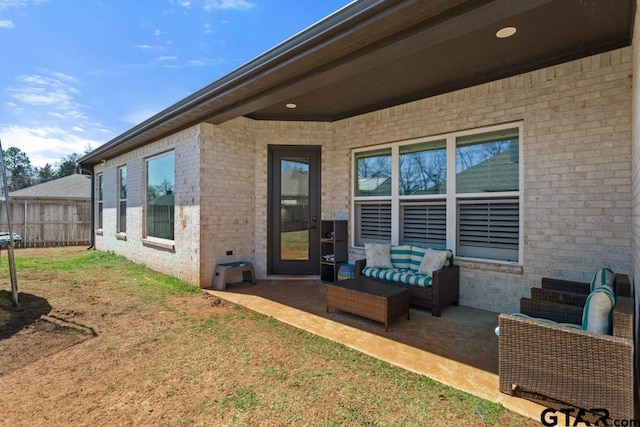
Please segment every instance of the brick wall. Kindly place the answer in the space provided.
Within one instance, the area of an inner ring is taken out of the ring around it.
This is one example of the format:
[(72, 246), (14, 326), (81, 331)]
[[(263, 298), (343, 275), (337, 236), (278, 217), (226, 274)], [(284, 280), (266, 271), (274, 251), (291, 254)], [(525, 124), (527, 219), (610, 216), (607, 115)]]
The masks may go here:
[[(199, 164), (200, 160), (200, 127), (196, 126), (108, 161), (96, 167), (95, 172), (104, 174), (104, 194), (103, 229), (102, 234), (96, 236), (96, 249), (121, 254), (138, 263), (146, 265), (155, 270), (178, 277), (195, 285), (199, 284), (199, 245), (198, 236), (200, 232), (199, 206), (200, 202)], [(145, 184), (145, 159), (162, 153), (169, 150), (175, 150), (175, 201), (176, 207), (175, 230), (175, 251), (143, 244), (143, 206)], [(117, 171), (119, 167), (127, 165), (127, 227), (126, 240), (116, 235), (117, 199)]]
[[(628, 273), (631, 269), (631, 88), (632, 60), (630, 47), (548, 68), (340, 121), (335, 124), (331, 157), (335, 159), (349, 158), (350, 149), (510, 122), (523, 121), (523, 152), (524, 182), (520, 185), (525, 197), (521, 212), (524, 216), (524, 258), (521, 266), (509, 266), (483, 262), (461, 261), (461, 304), (497, 311), (517, 311), (519, 297), (529, 294), (529, 288), (539, 283), (540, 278), (547, 275), (575, 280), (589, 280), (597, 267), (607, 263), (617, 271)], [(346, 187), (335, 185), (327, 209), (342, 212), (349, 204), (350, 191)], [(352, 182), (349, 161), (334, 164), (331, 169), (335, 182)], [(351, 257), (362, 256), (362, 251), (352, 250)]]
[[(200, 173), (202, 188), (200, 243), (201, 247), (201, 286), (212, 286), (215, 264), (225, 262), (241, 260), (253, 261), (255, 257), (254, 243), (255, 221), (255, 162), (256, 150), (252, 131), (247, 126), (247, 120), (236, 120), (220, 126), (202, 124), (202, 139)], [(233, 255), (227, 255), (227, 251), (231, 251)], [(231, 281), (237, 280), (232, 276)]]
[[(626, 48), (332, 123), (254, 121), (242, 117), (219, 125), (200, 124), (99, 166), (105, 177), (105, 228), (96, 241), (98, 249), (115, 251), (153, 268), (208, 287), (216, 262), (244, 259), (254, 261), (258, 278), (267, 276), (267, 150), (269, 145), (318, 145), (322, 147), (322, 218), (351, 218), (351, 149), (510, 122), (523, 122), (523, 171), (524, 258), (519, 266), (461, 260), (461, 304), (497, 311), (516, 311), (521, 297), (545, 275), (587, 281), (597, 267), (608, 263), (617, 271), (630, 272), (632, 265), (632, 229), (638, 241), (637, 215), (631, 223), (632, 200), (637, 211), (638, 189), (631, 189), (631, 100), (632, 50)], [(144, 158), (175, 147), (176, 153), (176, 180), (177, 212), (175, 253), (145, 246), (141, 243), (143, 175)], [(129, 184), (128, 232), (126, 241), (115, 238), (115, 188), (117, 167), (127, 163)], [(351, 249), (351, 258), (362, 256), (362, 250)]]
[[(640, 10), (636, 6), (635, 24), (632, 43), (633, 47), (633, 72), (634, 78), (632, 102), (632, 215), (631, 219), (632, 227), (632, 261), (633, 265), (632, 278), (636, 299), (640, 292), (640, 282), (636, 279), (640, 277), (640, 90), (638, 78), (640, 71), (640, 53), (638, 50), (638, 43), (640, 43)], [(637, 299), (636, 301), (635, 337), (637, 349), (638, 337), (640, 329), (640, 315), (637, 308)], [(640, 384), (640, 372), (638, 369), (640, 357), (640, 352), (636, 351), (636, 376), (639, 380), (636, 384)]]
[(267, 272), (267, 199), (268, 145), (313, 145), (322, 147), (321, 163), (322, 189), (322, 217), (332, 214), (331, 210), (325, 207), (325, 192), (329, 192), (333, 187), (330, 175), (330, 166), (335, 160), (330, 157), (330, 151), (332, 132), (330, 123), (303, 122), (288, 122), (254, 121), (242, 119), (247, 122), (254, 132), (256, 150), (255, 163), (255, 203), (256, 225), (254, 237), (255, 257), (255, 265), (257, 277), (265, 277)]

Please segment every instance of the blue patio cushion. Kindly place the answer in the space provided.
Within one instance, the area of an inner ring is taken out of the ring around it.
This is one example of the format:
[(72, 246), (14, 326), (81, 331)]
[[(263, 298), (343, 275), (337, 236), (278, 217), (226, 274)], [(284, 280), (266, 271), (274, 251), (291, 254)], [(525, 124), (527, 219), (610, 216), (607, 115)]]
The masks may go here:
[(411, 251), (411, 245), (401, 245), (399, 246), (391, 246), (391, 260), (393, 268), (404, 269), (410, 269)]
[(612, 269), (607, 267), (603, 267), (595, 273), (591, 281), (590, 286), (590, 291), (593, 291), (603, 285), (607, 284), (613, 289), (614, 286), (615, 274)]
[(611, 334), (613, 325), (613, 309), (615, 305), (615, 297), (611, 286), (605, 284), (592, 291), (587, 298), (583, 311), (582, 329), (603, 334)]
[(410, 269), (395, 269), (377, 268), (365, 267), (362, 272), (362, 275), (378, 279), (401, 282), (407, 284), (426, 287), (431, 285), (432, 281), (432, 277), (428, 275), (418, 273)]
[(350, 264), (346, 263), (348, 264), (342, 264), (339, 268), (337, 276), (337, 280), (342, 280), (349, 279), (355, 277), (355, 268), (354, 264)]

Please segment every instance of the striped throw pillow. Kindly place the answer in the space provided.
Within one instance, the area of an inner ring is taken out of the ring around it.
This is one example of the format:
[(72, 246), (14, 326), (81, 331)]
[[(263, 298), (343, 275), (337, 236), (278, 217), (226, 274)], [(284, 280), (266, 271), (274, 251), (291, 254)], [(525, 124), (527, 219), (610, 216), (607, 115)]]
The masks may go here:
[(410, 268), (411, 254), (411, 245), (403, 245), (399, 246), (391, 246), (391, 260), (393, 268), (408, 269)]
[(612, 319), (613, 309), (615, 305), (615, 299), (612, 288), (609, 285), (605, 284), (592, 291), (587, 298), (583, 311), (582, 329), (603, 334), (611, 334), (613, 324)]
[(592, 279), (590, 286), (590, 290), (591, 292), (603, 285), (607, 284), (613, 289), (614, 286), (615, 274), (612, 269), (607, 267), (603, 267), (595, 273)]
[(417, 272), (424, 257), (427, 249), (418, 246), (412, 245), (411, 248), (410, 265), (410, 269)]

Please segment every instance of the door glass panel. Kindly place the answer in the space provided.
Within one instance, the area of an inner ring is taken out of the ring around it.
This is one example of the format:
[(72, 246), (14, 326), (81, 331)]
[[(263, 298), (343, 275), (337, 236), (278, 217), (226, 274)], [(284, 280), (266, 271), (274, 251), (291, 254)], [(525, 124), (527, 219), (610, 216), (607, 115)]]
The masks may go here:
[(309, 254), (309, 158), (283, 158), (280, 163), (281, 182), (280, 195), (281, 210), (280, 245), (281, 251), (280, 260), (309, 260)]

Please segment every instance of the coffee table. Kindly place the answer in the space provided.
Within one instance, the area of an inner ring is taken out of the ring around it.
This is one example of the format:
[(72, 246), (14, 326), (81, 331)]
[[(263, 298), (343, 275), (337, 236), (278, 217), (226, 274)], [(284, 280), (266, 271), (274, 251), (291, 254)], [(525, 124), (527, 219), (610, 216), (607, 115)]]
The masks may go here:
[(389, 321), (406, 314), (409, 320), (409, 294), (408, 290), (391, 285), (387, 285), (361, 277), (339, 281), (327, 285), (327, 313), (330, 307), (376, 321), (384, 323), (387, 332)]

